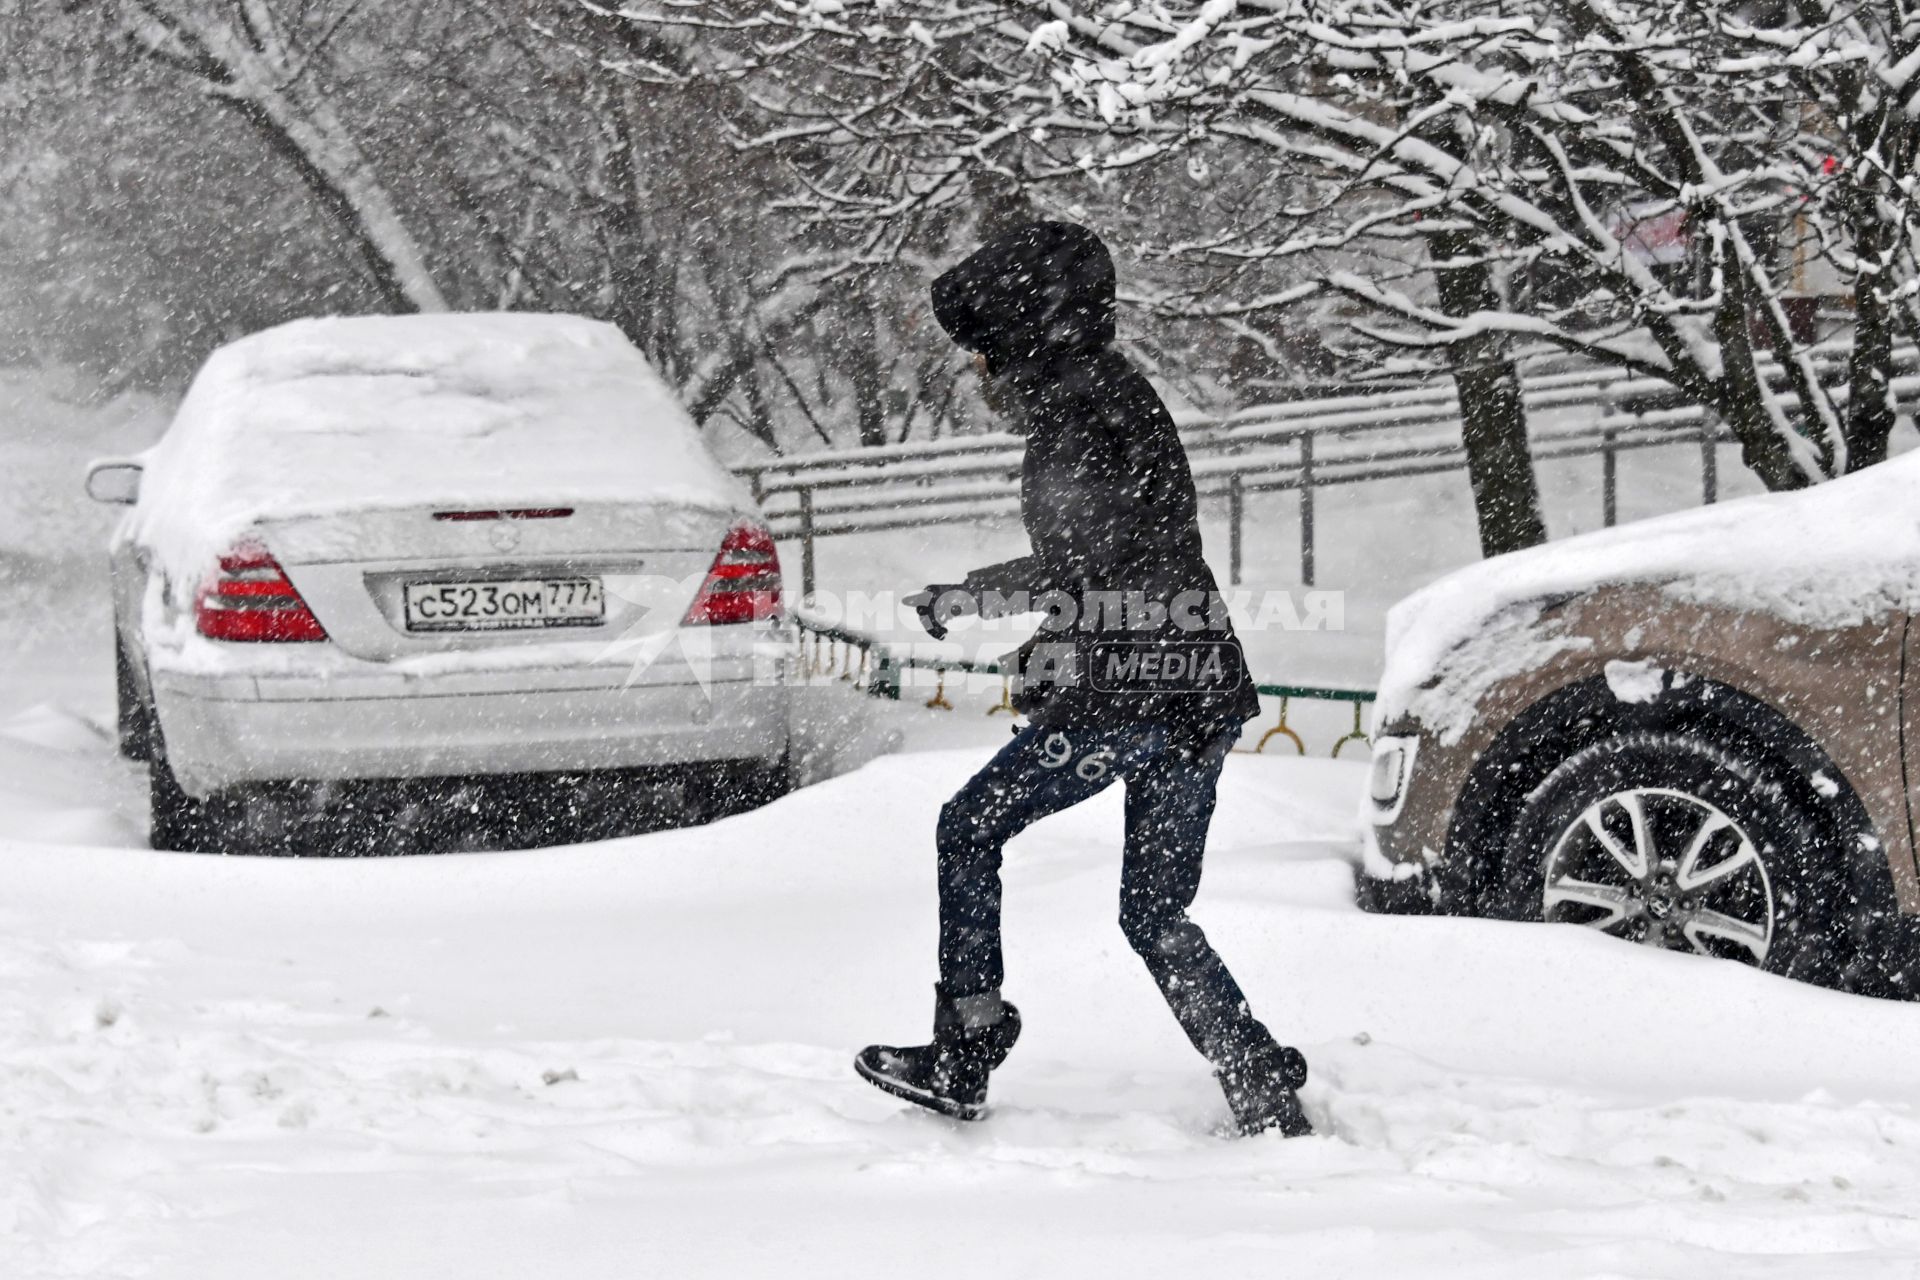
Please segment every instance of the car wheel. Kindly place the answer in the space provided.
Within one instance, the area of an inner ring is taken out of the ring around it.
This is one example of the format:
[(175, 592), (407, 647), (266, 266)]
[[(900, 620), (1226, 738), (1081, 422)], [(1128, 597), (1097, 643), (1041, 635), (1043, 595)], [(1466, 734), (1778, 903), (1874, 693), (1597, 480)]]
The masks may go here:
[(152, 849), (166, 851), (216, 853), (225, 851), (225, 829), (217, 804), (196, 799), (181, 788), (166, 759), (164, 749), (152, 753), (148, 763), (150, 825), (149, 844)]
[(1848, 921), (1831, 906), (1846, 901), (1852, 854), (1833, 834), (1838, 826), (1810, 791), (1803, 795), (1768, 767), (1681, 732), (1637, 732), (1615, 737), (1580, 750), (1551, 772), (1525, 800), (1503, 860), (1504, 916), (1578, 924), (1647, 946), (1740, 961), (1766, 971), (1834, 986), (1852, 958)]
[(152, 755), (153, 731), (151, 713), (134, 680), (132, 661), (126, 650), (124, 640), (116, 637), (115, 649), (117, 708), (117, 743), (119, 752), (124, 758), (135, 761), (148, 761)]
[(685, 766), (677, 772), (677, 802), (669, 801), (673, 825), (694, 826), (741, 814), (763, 806), (790, 792), (795, 787), (795, 772), (788, 754), (774, 760), (728, 760)]
[(726, 770), (723, 785), (727, 794), (724, 813), (743, 812), (769, 804), (791, 792), (796, 787), (796, 771), (790, 752), (773, 761), (751, 762)]

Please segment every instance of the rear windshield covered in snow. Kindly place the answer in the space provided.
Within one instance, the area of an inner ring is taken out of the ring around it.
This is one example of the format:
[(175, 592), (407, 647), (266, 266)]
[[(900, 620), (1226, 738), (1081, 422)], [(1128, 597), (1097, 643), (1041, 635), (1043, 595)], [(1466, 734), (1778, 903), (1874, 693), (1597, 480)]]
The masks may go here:
[(555, 431), (666, 436), (693, 427), (650, 367), (612, 326), (570, 317), (491, 314), (334, 319), (296, 322), (232, 344), (210, 358), (173, 427), (173, 432), (241, 439), (313, 433), (371, 436), (385, 433), (472, 436)]
[(246, 526), (273, 517), (416, 505), (571, 505), (594, 501), (662, 504), (723, 510), (751, 509), (744, 488), (711, 457), (690, 417), (640, 354), (612, 326), (575, 317), (505, 313), (302, 320), (235, 342), (215, 353), (195, 380), (164, 440), (150, 453), (136, 523), (167, 559), (196, 564)]

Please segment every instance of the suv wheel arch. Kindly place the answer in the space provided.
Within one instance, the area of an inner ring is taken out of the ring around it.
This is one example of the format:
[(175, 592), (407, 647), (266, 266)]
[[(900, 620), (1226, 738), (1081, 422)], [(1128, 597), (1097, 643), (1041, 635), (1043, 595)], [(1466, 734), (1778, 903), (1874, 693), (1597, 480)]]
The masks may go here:
[[(1834, 925), (1847, 931), (1843, 968), (1830, 981), (1846, 989), (1881, 995), (1909, 995), (1913, 933), (1897, 913), (1883, 841), (1849, 782), (1824, 751), (1783, 712), (1737, 687), (1687, 672), (1668, 670), (1658, 695), (1644, 702), (1621, 702), (1602, 675), (1590, 677), (1556, 689), (1514, 718), (1476, 762), (1456, 801), (1445, 854), (1434, 874), (1442, 912), (1512, 918), (1518, 911), (1508, 879), (1510, 843), (1530, 799), (1566, 761), (1601, 744), (1653, 733), (1691, 739), (1711, 751), (1748, 764), (1779, 788), (1784, 802), (1812, 817), (1826, 857), (1845, 862), (1839, 881), (1856, 910)], [(1821, 774), (1834, 785), (1817, 787), (1813, 779)]]

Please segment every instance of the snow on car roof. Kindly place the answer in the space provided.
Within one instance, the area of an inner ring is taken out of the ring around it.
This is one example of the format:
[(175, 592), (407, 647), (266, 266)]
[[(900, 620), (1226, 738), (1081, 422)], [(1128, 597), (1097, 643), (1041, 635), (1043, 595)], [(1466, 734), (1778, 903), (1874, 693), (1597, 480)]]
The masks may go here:
[(744, 487), (712, 458), (689, 415), (637, 350), (611, 325), (563, 314), (478, 313), (306, 319), (267, 330), (222, 347), (203, 365), (162, 442), (149, 452), (135, 531), (184, 572), (196, 572), (243, 529), (265, 518), (411, 505), (548, 506), (600, 501), (654, 503), (732, 511), (753, 508)]
[(1753, 496), (1606, 529), (1488, 560), (1448, 574), (1402, 600), (1388, 615), (1386, 664), (1378, 705), (1379, 724), (1407, 712), (1452, 737), (1474, 713), (1472, 693), (1547, 656), (1565, 643), (1529, 637), (1527, 625), (1542, 601), (1611, 585), (1657, 585), (1685, 600), (1772, 615), (1805, 627), (1834, 628), (1865, 623), (1895, 610), (1920, 611), (1920, 518), (1913, 495), (1920, 490), (1920, 450), (1809, 489)]

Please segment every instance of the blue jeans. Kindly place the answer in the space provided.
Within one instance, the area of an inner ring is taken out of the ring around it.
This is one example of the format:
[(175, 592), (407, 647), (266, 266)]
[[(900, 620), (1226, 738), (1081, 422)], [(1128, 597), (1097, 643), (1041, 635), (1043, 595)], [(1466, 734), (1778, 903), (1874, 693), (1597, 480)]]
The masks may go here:
[(1120, 926), (1195, 1047), (1215, 1064), (1227, 1064), (1272, 1038), (1251, 1012), (1240, 988), (1187, 911), (1197, 894), (1219, 773), (1239, 730), (1229, 730), (1197, 750), (1177, 744), (1163, 725), (1147, 724), (1112, 730), (1063, 730), (1037, 724), (1024, 729), (943, 807), (937, 831), (939, 857), (941, 990), (951, 1000), (999, 990), (1004, 976), (1000, 931), (1002, 851), (1008, 840), (1034, 822), (1096, 795), (1118, 779), (1126, 784), (1125, 840), (1120, 899)]

